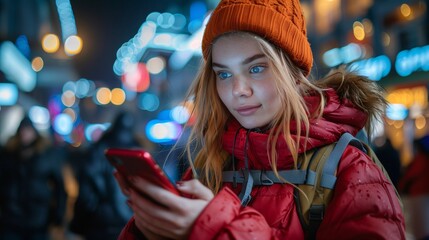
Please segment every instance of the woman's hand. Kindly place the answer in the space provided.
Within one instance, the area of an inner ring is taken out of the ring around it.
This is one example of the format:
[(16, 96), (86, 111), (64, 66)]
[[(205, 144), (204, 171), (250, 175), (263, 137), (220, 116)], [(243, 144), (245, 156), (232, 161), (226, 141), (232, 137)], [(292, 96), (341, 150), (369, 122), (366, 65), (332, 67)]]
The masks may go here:
[(121, 176), (117, 176), (118, 181), (123, 191), (129, 198), (128, 203), (134, 212), (134, 216), (136, 225), (143, 234), (150, 239), (156, 239), (160, 237), (178, 239), (184, 239), (188, 235), (193, 223), (208, 203), (214, 196), (210, 189), (201, 184), (198, 180), (194, 180), (179, 182), (177, 185), (178, 190), (185, 194), (191, 195), (192, 199), (176, 195), (139, 177), (133, 178), (129, 181), (133, 184), (133, 188), (127, 187), (125, 181)]

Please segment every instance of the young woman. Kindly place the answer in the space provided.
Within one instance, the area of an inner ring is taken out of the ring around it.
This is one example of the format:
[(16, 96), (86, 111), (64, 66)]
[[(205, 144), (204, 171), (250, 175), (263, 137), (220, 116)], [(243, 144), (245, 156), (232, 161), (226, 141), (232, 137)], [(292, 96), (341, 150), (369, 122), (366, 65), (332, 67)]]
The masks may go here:
[[(313, 83), (306, 78), (312, 67), (312, 54), (306, 35), (304, 20), (298, 0), (289, 1), (223, 0), (215, 9), (206, 27), (202, 47), (205, 60), (188, 96), (194, 98), (196, 120), (189, 142), (200, 149), (191, 163), (193, 171), (189, 171), (177, 187), (184, 195), (177, 196), (140, 178), (129, 178), (135, 190), (124, 183), (124, 177), (116, 173), (117, 178), (135, 215), (123, 230), (119, 239), (163, 239), (304, 239), (305, 232), (300, 222), (294, 197), (295, 186), (287, 183), (253, 187), (250, 194), (251, 200), (244, 205), (238, 197), (242, 189), (242, 184), (223, 183), (222, 171), (236, 169), (277, 171), (297, 168), (299, 156), (305, 152), (337, 141), (344, 132), (355, 134), (364, 127), (369, 127), (372, 119), (384, 109), (383, 95), (376, 84), (364, 78), (342, 71), (333, 72), (326, 78)], [(342, 156), (337, 171), (337, 179), (333, 195), (317, 233), (317, 239), (405, 239), (404, 222), (400, 203), (395, 193), (395, 189), (376, 164), (363, 152), (349, 145)], [(141, 193), (151, 197), (155, 202), (150, 200)], [(189, 148), (189, 157), (194, 152)]]

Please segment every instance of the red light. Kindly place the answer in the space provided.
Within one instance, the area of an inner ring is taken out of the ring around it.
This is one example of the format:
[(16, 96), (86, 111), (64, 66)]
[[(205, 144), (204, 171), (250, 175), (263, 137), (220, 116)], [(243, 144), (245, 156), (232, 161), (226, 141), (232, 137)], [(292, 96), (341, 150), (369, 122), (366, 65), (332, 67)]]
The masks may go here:
[(131, 67), (123, 76), (122, 74), (122, 81), (124, 86), (128, 89), (137, 92), (143, 92), (147, 90), (149, 88), (150, 84), (150, 76), (145, 64), (141, 63), (137, 63), (136, 66)]

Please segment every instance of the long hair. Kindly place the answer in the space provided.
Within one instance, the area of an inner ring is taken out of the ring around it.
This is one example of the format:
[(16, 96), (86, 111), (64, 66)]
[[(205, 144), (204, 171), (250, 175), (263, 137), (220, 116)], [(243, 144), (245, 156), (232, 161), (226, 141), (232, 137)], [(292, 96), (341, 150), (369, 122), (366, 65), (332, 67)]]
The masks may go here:
[[(216, 193), (222, 186), (222, 170), (228, 163), (228, 154), (222, 147), (222, 138), (227, 122), (232, 116), (219, 97), (216, 89), (216, 78), (212, 68), (211, 49), (209, 49), (208, 58), (202, 65), (187, 95), (188, 99), (194, 99), (194, 108), (192, 113), (195, 117), (195, 123), (192, 128), (187, 146), (187, 155), (194, 173), (194, 177), (198, 177), (201, 182)], [(272, 169), (277, 175), (277, 161), (276, 144), (279, 138), (283, 138), (292, 154), (296, 168), (298, 156), (298, 142), (303, 132), (308, 133), (309, 125), (308, 111), (303, 96), (310, 91), (320, 94), (322, 100), (318, 111), (321, 115), (324, 104), (322, 89), (313, 84), (303, 75), (302, 70), (295, 66), (284, 51), (256, 35), (243, 32), (233, 32), (225, 35), (239, 34), (246, 37), (253, 37), (258, 43), (262, 51), (269, 58), (269, 65), (273, 72), (277, 92), (280, 97), (282, 107), (269, 125), (276, 131), (270, 131), (268, 140), (267, 151)], [(297, 133), (293, 139), (290, 132), (292, 120), (296, 125)], [(193, 160), (192, 157), (195, 146), (198, 152)]]

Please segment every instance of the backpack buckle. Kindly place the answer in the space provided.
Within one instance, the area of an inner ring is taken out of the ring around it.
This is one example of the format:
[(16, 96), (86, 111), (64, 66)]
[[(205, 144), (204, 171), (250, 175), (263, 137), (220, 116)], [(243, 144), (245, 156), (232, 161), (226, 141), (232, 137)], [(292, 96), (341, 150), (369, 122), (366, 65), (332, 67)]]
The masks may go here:
[(323, 220), (324, 216), (324, 205), (312, 205), (309, 209), (309, 216), (308, 218), (310, 222), (313, 221), (319, 221)]
[(273, 180), (272, 180), (266, 175), (265, 171), (261, 171), (260, 174), (260, 179), (259, 177), (261, 185), (265, 186), (269, 186), (274, 184)]

